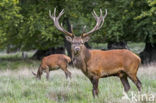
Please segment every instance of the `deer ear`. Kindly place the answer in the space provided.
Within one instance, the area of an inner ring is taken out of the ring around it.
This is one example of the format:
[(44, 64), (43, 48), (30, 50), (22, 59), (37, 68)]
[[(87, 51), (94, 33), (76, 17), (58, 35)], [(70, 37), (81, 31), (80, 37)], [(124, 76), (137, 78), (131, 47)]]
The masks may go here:
[(72, 42), (72, 37), (68, 36), (65, 36), (65, 37), (67, 41)]
[(84, 36), (86, 37), (82, 37), (82, 39), (84, 43), (88, 41), (90, 38), (89, 36)]

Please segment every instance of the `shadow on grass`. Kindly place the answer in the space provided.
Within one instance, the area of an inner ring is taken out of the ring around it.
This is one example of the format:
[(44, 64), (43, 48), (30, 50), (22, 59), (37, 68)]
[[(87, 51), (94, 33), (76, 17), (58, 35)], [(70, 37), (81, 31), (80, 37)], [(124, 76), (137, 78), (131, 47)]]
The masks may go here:
[(34, 66), (38, 66), (40, 61), (31, 59), (28, 58), (28, 59), (17, 58), (19, 57), (15, 58), (3, 58), (5, 57), (2, 58), (1, 56), (0, 61), (0, 70), (4, 70), (8, 69), (12, 70), (19, 69), (19, 67), (28, 66), (29, 67)]

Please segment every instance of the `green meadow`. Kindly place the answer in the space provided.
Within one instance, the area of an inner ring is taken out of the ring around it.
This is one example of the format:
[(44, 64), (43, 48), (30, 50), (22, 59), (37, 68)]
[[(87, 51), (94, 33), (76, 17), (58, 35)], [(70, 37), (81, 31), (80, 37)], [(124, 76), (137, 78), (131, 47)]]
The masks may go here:
[[(65, 76), (64, 72), (61, 70), (51, 71), (50, 73), (50, 77), (49, 81), (46, 80), (45, 75), (45, 74), (42, 75), (42, 79), (38, 80), (32, 75), (32, 71), (36, 72), (40, 63), (40, 61), (33, 60), (27, 59), (24, 60), (17, 57), (21, 54), (14, 54), (14, 56), (9, 56), (12, 58), (8, 59), (9, 57), (5, 56), (5, 57), (1, 55), (0, 72), (0, 103), (133, 103), (132, 98), (132, 93), (135, 93), (136, 98), (140, 98), (139, 97), (138, 91), (135, 85), (129, 80), (131, 87), (130, 91), (128, 93), (130, 100), (126, 99), (122, 99), (123, 95), (123, 87), (121, 83), (119, 78), (115, 77), (111, 77), (100, 79), (99, 85), (99, 89), (100, 93), (98, 97), (94, 99), (92, 95), (92, 85), (88, 79), (89, 78), (85, 77), (81, 71), (75, 68), (69, 66), (68, 69), (71, 71), (72, 75), (72, 79), (66, 79)], [(151, 95), (154, 95), (156, 97), (156, 63), (152, 63), (148, 65), (141, 65), (138, 72), (138, 76), (140, 79), (142, 83), (143, 88), (141, 94), (145, 94), (149, 97), (144, 97), (143, 100), (142, 100), (137, 103), (146, 103), (150, 102)], [(156, 98), (152, 103), (156, 102)], [(15, 55), (16, 59), (13, 59)]]

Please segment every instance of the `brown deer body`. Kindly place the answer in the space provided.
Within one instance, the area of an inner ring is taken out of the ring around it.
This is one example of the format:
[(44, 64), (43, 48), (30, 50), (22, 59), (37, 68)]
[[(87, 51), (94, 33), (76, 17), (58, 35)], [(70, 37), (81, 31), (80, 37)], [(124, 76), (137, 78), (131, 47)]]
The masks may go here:
[(84, 74), (88, 77), (93, 85), (93, 96), (98, 95), (98, 82), (100, 78), (102, 78), (112, 76), (117, 76), (120, 78), (126, 92), (130, 89), (130, 86), (127, 77), (129, 77), (136, 85), (139, 90), (141, 89), (141, 83), (136, 75), (137, 75), (138, 68), (140, 63), (141, 62), (139, 57), (130, 51), (125, 49), (119, 50), (110, 50), (106, 51), (98, 50), (89, 50), (85, 47), (83, 47), (82, 51), (79, 56), (74, 56), (73, 59), (73, 63), (77, 68), (81, 69)]
[(67, 70), (67, 66), (69, 62), (71, 62), (70, 56), (69, 58), (68, 56), (61, 54), (52, 54), (54, 55), (50, 55), (43, 58), (39, 68), (38, 69), (37, 74), (33, 72), (32, 73), (39, 79), (41, 79), (41, 74), (42, 76), (43, 71), (46, 72), (46, 77), (48, 81), (49, 77), (49, 71), (51, 71), (56, 70), (60, 68), (61, 69), (65, 72), (66, 78), (70, 77), (71, 79), (71, 73)]
[(127, 91), (131, 88), (130, 87), (128, 80), (128, 77), (133, 81), (139, 90), (140, 92), (141, 88), (141, 83), (138, 78), (137, 75), (138, 68), (141, 61), (139, 57), (135, 54), (130, 51), (125, 49), (111, 50), (106, 51), (98, 50), (90, 50), (85, 47), (84, 43), (88, 41), (89, 39), (89, 34), (93, 33), (94, 31), (99, 30), (102, 26), (104, 22), (104, 18), (105, 18), (107, 14), (107, 10), (106, 9), (106, 13), (103, 17), (102, 12), (102, 10), (100, 10), (100, 17), (98, 17), (94, 10), (93, 13), (93, 15), (97, 22), (95, 26), (92, 30), (88, 32), (83, 34), (79, 37), (74, 36), (74, 34), (72, 33), (67, 32), (62, 26), (60, 26), (58, 21), (59, 19), (63, 14), (63, 9), (60, 13), (58, 17), (56, 17), (56, 8), (54, 11), (54, 15), (52, 16), (50, 11), (49, 13), (51, 18), (52, 18), (57, 29), (63, 32), (67, 35), (66, 38), (71, 44), (72, 54), (72, 59), (73, 63), (77, 68), (81, 69), (84, 74), (88, 77), (93, 85), (93, 89), (92, 91), (94, 98), (97, 94), (98, 96), (98, 83), (100, 78), (102, 78), (111, 76), (115, 76), (119, 77), (124, 87), (125, 92), (129, 92)]

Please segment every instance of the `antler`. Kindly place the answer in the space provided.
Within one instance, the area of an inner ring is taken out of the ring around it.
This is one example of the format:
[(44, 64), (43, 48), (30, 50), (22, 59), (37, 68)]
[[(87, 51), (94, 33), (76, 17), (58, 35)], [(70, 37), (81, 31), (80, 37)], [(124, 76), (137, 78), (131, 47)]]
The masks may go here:
[(83, 34), (86, 30), (86, 26), (87, 25), (83, 26)]
[(73, 25), (72, 24), (70, 25), (71, 33), (73, 33)]
[(93, 10), (92, 14), (96, 21), (96, 24), (92, 30), (86, 33), (83, 33), (82, 35), (83, 37), (87, 36), (95, 31), (99, 30), (102, 26), (104, 22), (104, 20), (107, 15), (107, 9), (104, 11), (106, 12), (104, 16), (103, 17), (102, 10), (100, 8), (100, 14), (99, 18), (94, 10)]
[(53, 15), (51, 15), (51, 11), (49, 9), (49, 15), (50, 17), (54, 22), (55, 27), (60, 31), (61, 31), (67, 35), (72, 37), (73, 35), (73, 34), (65, 30), (62, 26), (62, 25), (59, 24), (59, 19), (64, 13), (64, 9), (60, 12), (58, 16), (56, 18), (56, 9), (55, 7)]

